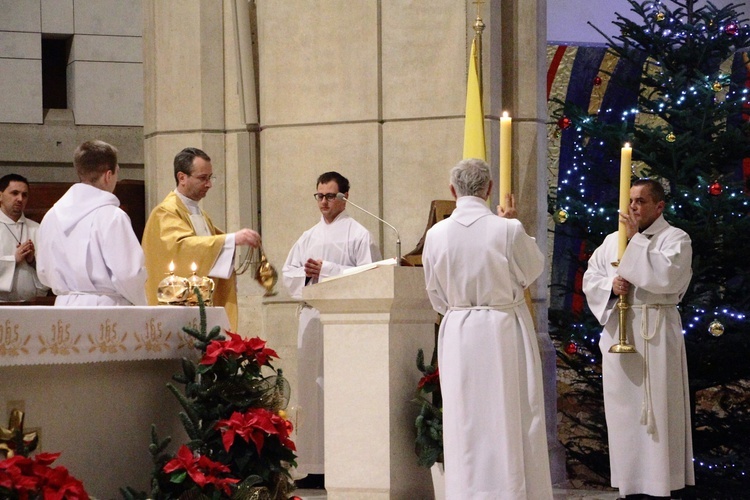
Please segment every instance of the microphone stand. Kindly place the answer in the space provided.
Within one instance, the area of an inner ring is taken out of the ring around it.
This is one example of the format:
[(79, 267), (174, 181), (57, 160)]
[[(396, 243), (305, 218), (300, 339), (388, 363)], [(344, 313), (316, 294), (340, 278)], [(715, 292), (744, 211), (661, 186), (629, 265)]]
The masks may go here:
[(397, 229), (392, 225), (386, 221), (372, 213), (352, 202), (345, 197), (344, 193), (337, 193), (337, 199), (344, 200), (347, 204), (351, 204), (360, 210), (375, 218), (389, 227), (394, 231), (396, 235), (397, 255), (396, 265), (399, 266), (401, 265), (401, 243), (400, 236)]

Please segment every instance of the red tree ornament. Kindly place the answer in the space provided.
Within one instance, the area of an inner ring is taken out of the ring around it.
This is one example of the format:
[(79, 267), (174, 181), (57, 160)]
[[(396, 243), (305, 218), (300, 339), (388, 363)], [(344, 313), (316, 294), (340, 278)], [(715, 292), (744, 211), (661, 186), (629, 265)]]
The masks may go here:
[(564, 351), (569, 355), (573, 355), (577, 353), (578, 349), (578, 347), (576, 343), (572, 341), (569, 341), (565, 346)]
[(562, 130), (564, 130), (570, 127), (572, 123), (572, 121), (567, 117), (564, 116), (559, 119), (557, 123), (558, 127)]
[(600, 86), (602, 83), (602, 78), (599, 76), (595, 76), (593, 79), (593, 85), (596, 86)]
[(722, 189), (723, 191), (722, 185), (717, 181), (715, 181), (710, 185), (708, 190), (710, 195), (714, 196), (718, 196), (722, 194)]
[(732, 36), (737, 35), (738, 31), (738, 27), (736, 23), (732, 22), (732, 23), (727, 24), (725, 28), (725, 33)]

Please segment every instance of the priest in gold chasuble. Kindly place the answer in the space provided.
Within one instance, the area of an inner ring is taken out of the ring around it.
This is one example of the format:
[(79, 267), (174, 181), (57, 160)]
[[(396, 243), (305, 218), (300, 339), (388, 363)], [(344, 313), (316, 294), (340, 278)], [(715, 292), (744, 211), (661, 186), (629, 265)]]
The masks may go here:
[(174, 164), (175, 179), (177, 186), (151, 213), (145, 227), (142, 243), (149, 276), (146, 285), (146, 293), (149, 304), (157, 305), (157, 286), (169, 270), (169, 265), (173, 261), (176, 274), (185, 276), (189, 274), (193, 263), (197, 266), (196, 275), (213, 277), (215, 284), (213, 306), (225, 307), (232, 330), (237, 328), (237, 307), (236, 276), (234, 270), (234, 255), (236, 246), (259, 247), (260, 235), (253, 230), (244, 228), (234, 233), (226, 234), (214, 226), (210, 218), (197, 203), (206, 196), (214, 178), (210, 157), (198, 148), (185, 148), (175, 157)]

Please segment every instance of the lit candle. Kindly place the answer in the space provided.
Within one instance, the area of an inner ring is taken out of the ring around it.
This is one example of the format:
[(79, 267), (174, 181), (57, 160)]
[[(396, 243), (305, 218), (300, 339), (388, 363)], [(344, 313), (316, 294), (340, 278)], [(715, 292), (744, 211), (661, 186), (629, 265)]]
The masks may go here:
[(507, 194), (511, 193), (511, 142), (512, 138), (511, 131), (512, 119), (509, 117), (507, 112), (503, 112), (503, 115), (500, 120), (500, 159), (499, 182), (499, 204), (502, 208), (506, 209), (506, 198)]
[[(630, 198), (631, 172), (631, 164), (632, 150), (629, 143), (625, 143), (621, 150), (620, 185), (619, 213), (628, 214), (629, 210)], [(622, 257), (627, 245), (627, 230), (624, 222), (619, 222), (618, 231), (618, 260)]]
[(175, 267), (173, 261), (171, 261), (168, 268), (170, 273), (173, 273)]

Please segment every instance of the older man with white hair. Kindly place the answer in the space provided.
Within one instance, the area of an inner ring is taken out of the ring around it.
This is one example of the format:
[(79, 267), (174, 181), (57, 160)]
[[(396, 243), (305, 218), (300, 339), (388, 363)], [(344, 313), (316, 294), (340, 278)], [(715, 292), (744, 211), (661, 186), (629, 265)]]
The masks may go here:
[(461, 160), (450, 172), (450, 192), (456, 200), (456, 208), (450, 217), (434, 225), (427, 233), (422, 257), (428, 294), (434, 309), (443, 315), (438, 340), (438, 359), (443, 400), (443, 428), (446, 499), (552, 499), (552, 491), (546, 439), (541, 361), (531, 314), (525, 301), (524, 291), (544, 270), (544, 258), (534, 239), (526, 234), (521, 223), (515, 219), (516, 212), (511, 194), (506, 201), (507, 211), (499, 207), (497, 216), (486, 205), (492, 186), (489, 167), (482, 159)]

